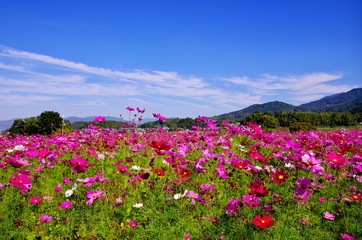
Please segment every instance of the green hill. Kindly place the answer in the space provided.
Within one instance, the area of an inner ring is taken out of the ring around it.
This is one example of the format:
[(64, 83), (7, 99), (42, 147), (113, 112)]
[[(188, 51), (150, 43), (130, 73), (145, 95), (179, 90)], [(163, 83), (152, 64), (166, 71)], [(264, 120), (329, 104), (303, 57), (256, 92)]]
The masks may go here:
[(243, 119), (247, 115), (256, 112), (266, 113), (267, 112), (271, 113), (286, 112), (292, 112), (296, 110), (302, 112), (348, 112), (353, 113), (362, 112), (362, 88), (356, 88), (347, 92), (331, 95), (318, 100), (297, 106), (282, 102), (278, 101), (275, 101), (262, 104), (255, 104), (243, 109), (236, 111), (212, 117), (212, 119), (221, 120), (239, 120)]
[(239, 120), (243, 118), (248, 114), (250, 114), (254, 112), (263, 112), (261, 113), (268, 112), (272, 113), (283, 112), (291, 112), (298, 109), (296, 106), (282, 102), (278, 101), (272, 101), (274, 102), (270, 102), (262, 104), (255, 104), (241, 110), (236, 111), (221, 115), (212, 117), (212, 119), (221, 120)]
[(333, 95), (325, 97), (319, 100), (304, 104), (303, 104), (298, 107), (308, 110), (306, 111), (319, 112), (349, 112), (354, 113), (362, 111), (362, 88), (356, 88), (346, 92)]

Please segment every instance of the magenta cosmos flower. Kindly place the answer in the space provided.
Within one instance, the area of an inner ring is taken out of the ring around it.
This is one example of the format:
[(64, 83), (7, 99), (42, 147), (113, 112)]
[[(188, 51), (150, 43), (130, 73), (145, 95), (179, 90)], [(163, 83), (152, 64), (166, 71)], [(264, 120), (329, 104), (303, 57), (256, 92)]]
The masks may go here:
[(129, 221), (129, 225), (132, 227), (135, 227), (139, 224), (135, 221), (131, 221), (130, 223)]
[(40, 221), (49, 222), (54, 218), (51, 216), (43, 215), (42, 214), (39, 218)]
[(14, 186), (19, 188), (19, 189), (24, 191), (32, 189), (32, 185), (31, 178), (30, 178), (25, 174), (21, 174), (20, 177), (18, 173), (14, 173), (14, 179), (9, 179), (9, 182)]
[(38, 203), (42, 202), (42, 198), (38, 197), (32, 197), (29, 201), (34, 204), (40, 204)]
[(95, 117), (93, 121), (94, 122), (101, 122), (105, 121), (105, 117), (99, 116), (97, 117)]
[(60, 208), (71, 209), (72, 207), (72, 202), (64, 202), (62, 203), (61, 203), (60, 207), (59, 205)]
[(100, 198), (106, 199), (106, 197), (101, 194), (106, 190), (101, 190), (99, 191), (91, 191), (87, 193), (86, 192), (86, 197), (90, 198), (89, 199), (86, 203), (87, 205), (91, 205), (95, 199)]
[(343, 238), (341, 239), (351, 240), (355, 240), (355, 237), (351, 236), (347, 235), (349, 234), (344, 234), (340, 236)]

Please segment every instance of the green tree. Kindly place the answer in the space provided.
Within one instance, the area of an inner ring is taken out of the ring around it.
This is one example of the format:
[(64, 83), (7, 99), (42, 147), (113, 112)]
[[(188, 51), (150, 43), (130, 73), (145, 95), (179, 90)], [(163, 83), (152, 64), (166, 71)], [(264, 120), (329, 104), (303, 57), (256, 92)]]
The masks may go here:
[(10, 129), (9, 128), (9, 132), (11, 135), (22, 134), (24, 133), (24, 121), (21, 119), (15, 119)]
[(24, 127), (24, 133), (28, 135), (37, 134), (39, 134), (41, 130), (41, 123), (39, 119), (35, 117), (31, 117), (26, 119), (25, 118)]
[(62, 127), (62, 124), (63, 120), (59, 113), (58, 112), (50, 111), (46, 111), (42, 113), (41, 114), (38, 118), (40, 121), (40, 132), (38, 133), (43, 134), (49, 135), (51, 134), (58, 129)]

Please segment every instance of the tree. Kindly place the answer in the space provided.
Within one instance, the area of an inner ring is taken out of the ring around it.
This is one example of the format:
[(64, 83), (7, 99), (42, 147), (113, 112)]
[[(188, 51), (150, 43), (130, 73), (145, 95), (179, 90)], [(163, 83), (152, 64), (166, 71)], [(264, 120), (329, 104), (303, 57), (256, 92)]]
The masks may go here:
[(10, 129), (9, 128), (9, 132), (11, 135), (22, 134), (24, 133), (24, 121), (21, 119), (15, 119)]
[(63, 120), (59, 113), (58, 112), (50, 111), (46, 111), (42, 113), (41, 114), (38, 118), (40, 121), (40, 132), (38, 133), (43, 134), (49, 135), (51, 134), (58, 129), (62, 127), (62, 124)]
[(24, 133), (28, 135), (37, 134), (39, 134), (41, 130), (41, 123), (39, 119), (35, 117), (31, 117), (26, 119), (25, 118), (24, 127)]

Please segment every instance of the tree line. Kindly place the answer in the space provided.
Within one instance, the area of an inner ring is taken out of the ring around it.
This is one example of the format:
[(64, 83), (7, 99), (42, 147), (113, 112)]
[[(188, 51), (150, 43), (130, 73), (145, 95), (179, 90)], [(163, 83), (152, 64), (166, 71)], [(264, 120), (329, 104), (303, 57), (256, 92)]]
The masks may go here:
[[(234, 121), (246, 126), (249, 121), (260, 125), (264, 128), (270, 129), (280, 127), (289, 128), (291, 131), (316, 129), (317, 126), (320, 127), (354, 126), (362, 122), (362, 111), (354, 114), (347, 112), (327, 112), (321, 113), (292, 111), (294, 112), (262, 113), (257, 111), (247, 115), (242, 119), (238, 121)], [(38, 116), (24, 119), (15, 119), (10, 129), (6, 130), (11, 134), (24, 134), (28, 135), (37, 134), (49, 135), (53, 133), (70, 132), (74, 130), (86, 129), (90, 125), (98, 126), (104, 128), (119, 129), (128, 123), (117, 121), (107, 120), (100, 122), (76, 122), (71, 124), (69, 120), (64, 120), (59, 113), (51, 111), (45, 111)], [(157, 121), (149, 122), (139, 125), (140, 128), (154, 128), (167, 127), (172, 130), (177, 129), (192, 129), (193, 126), (205, 127), (203, 123), (199, 122), (192, 118), (179, 118), (167, 119), (167, 122)], [(217, 123), (221, 126), (221, 120)]]
[(275, 128), (279, 126), (289, 128), (296, 123), (307, 123), (311, 126), (327, 127), (348, 126), (354, 126), (362, 121), (362, 114), (361, 112), (353, 114), (349, 112), (326, 112), (322, 113), (310, 112), (304, 112), (292, 111), (294, 112), (289, 112), (267, 113), (255, 112), (246, 116), (245, 118), (240, 121), (241, 124), (245, 124), (248, 122), (253, 122), (258, 124), (265, 128)]

